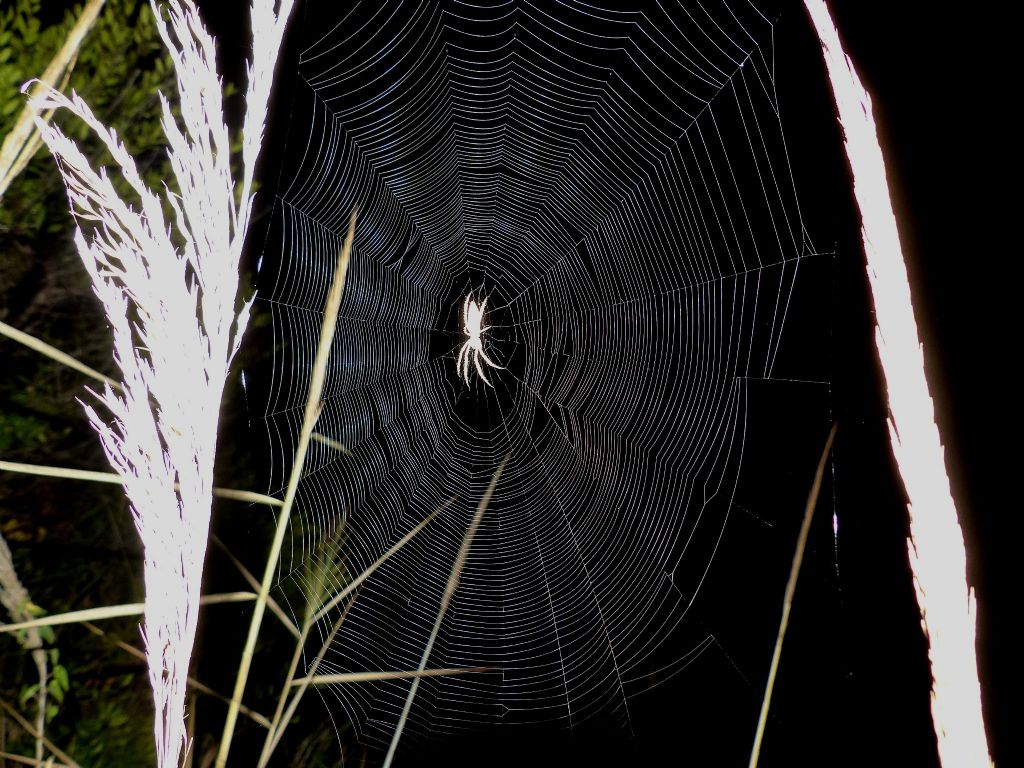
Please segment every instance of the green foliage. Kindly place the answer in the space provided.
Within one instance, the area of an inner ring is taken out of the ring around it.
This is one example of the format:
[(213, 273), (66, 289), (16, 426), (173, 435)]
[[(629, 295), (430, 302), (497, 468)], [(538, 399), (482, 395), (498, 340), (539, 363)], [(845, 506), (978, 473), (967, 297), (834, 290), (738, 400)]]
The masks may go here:
[[(57, 342), (63, 349), (105, 371), (110, 371), (109, 340), (71, 239), (73, 227), (65, 191), (52, 159), (43, 146), (0, 201), (0, 318), (41, 338)], [(155, 187), (168, 174), (157, 91), (175, 95), (174, 73), (146, 0), (108, 0), (93, 27), (85, 37), (68, 84), (88, 101), (99, 117), (116, 130), (135, 155), (146, 180)], [(40, 447), (66, 448), (68, 438), (82, 437), (80, 408), (75, 400), (80, 393), (81, 379), (59, 372), (55, 377), (53, 366), (13, 350), (5, 363), (21, 375), (0, 380), (0, 454), (24, 453), (37, 457)], [(82, 12), (81, 2), (56, 17), (52, 4), (36, 0), (12, 0), (0, 6), (0, 139), (11, 129), (26, 101), (21, 84), (42, 74)], [(109, 162), (103, 147), (80, 122), (56, 115), (63, 130), (80, 142), (83, 151), (97, 164)]]
[(50, 696), (59, 704), (63, 702), (65, 693), (70, 689), (70, 682), (69, 675), (66, 668), (58, 663), (59, 653), (58, 649), (50, 649), (51, 679), (49, 682), (48, 689)]
[[(60, 29), (56, 26), (47, 29), (40, 40), (41, 23), (38, 16), (42, 0), (16, 0), (0, 12), (0, 135), (6, 135), (23, 104), (20, 94), (20, 75), (26, 68), (40, 74), (63, 40)], [(34, 66), (41, 63), (41, 67)]]
[(0, 411), (0, 455), (9, 456), (14, 449), (31, 449), (44, 445), (48, 440), (50, 425), (44, 421), (30, 414), (14, 413), (6, 411)]
[[(103, 121), (115, 128), (139, 161), (146, 182), (156, 185), (166, 173), (162, 156), (165, 142), (159, 120), (158, 90), (171, 96), (175, 93), (173, 67), (156, 30), (149, 4), (143, 0), (109, 0), (82, 45), (68, 85), (85, 98)], [(17, 0), (0, 13), (0, 135), (6, 135), (26, 101), (20, 89), (25, 82), (42, 74), (81, 13), (81, 3), (66, 12), (59, 22), (42, 28), (40, 20), (41, 0)], [(8, 192), (0, 212), (0, 232), (8, 230), (19, 233), (68, 231), (71, 225), (63, 188), (44, 147), (40, 149), (33, 161)], [(82, 143), (86, 154), (101, 163), (105, 162), (104, 152), (82, 123), (60, 122), (65, 132)]]
[[(58, 713), (66, 692), (70, 689), (70, 679), (66, 668), (56, 663), (59, 653), (57, 649), (52, 649), (48, 652), (50, 667), (49, 672), (51, 676), (47, 685), (48, 700), (46, 710), (46, 719), (49, 723)], [(32, 711), (38, 704), (32, 702), (38, 702), (40, 687), (39, 682), (23, 686), (18, 698), (20, 707), (27, 712)]]
[(151, 727), (152, 703), (145, 674), (124, 673), (104, 678), (93, 677), (85, 685), (76, 685), (74, 706), (77, 714), (74, 731), (66, 734), (57, 731), (54, 735), (81, 764), (96, 768), (115, 768), (155, 764)]

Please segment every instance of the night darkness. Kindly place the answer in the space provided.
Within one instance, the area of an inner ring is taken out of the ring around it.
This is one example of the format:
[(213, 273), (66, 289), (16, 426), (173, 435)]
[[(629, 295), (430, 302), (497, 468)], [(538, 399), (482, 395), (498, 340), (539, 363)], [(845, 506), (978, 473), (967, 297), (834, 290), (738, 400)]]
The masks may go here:
[[(840, 3), (833, 9), (848, 49), (873, 96), (910, 269), (934, 395), (980, 603), (979, 642), (988, 727), (996, 764), (1013, 765), (1015, 750), (1008, 737), (1008, 685), (1009, 653), (1005, 473), (998, 471), (1004, 441), (993, 425), (1008, 424), (1001, 367), (1008, 342), (1004, 317), (1013, 280), (1000, 280), (989, 264), (1010, 258), (992, 170), (1009, 161), (997, 136), (1003, 125), (1002, 63), (979, 49), (977, 42), (992, 33), (982, 20), (966, 15), (936, 14), (923, 2), (894, 14), (890, 2)], [(834, 565), (827, 507), (822, 507), (802, 578), (773, 706), (763, 764), (859, 765), (885, 763), (926, 766), (936, 763), (927, 700), (928, 671), (905, 554), (906, 518), (888, 450), (857, 227), (849, 207), (830, 206), (807, 215), (836, 240), (832, 295), (815, 297), (832, 322), (833, 411), (841, 425), (835, 453), (835, 506), (840, 516), (840, 593), (830, 571)], [(423, 764), (640, 764), (662, 755), (682, 764), (742, 764), (747, 757), (768, 658), (746, 678), (717, 665), (674, 678), (631, 702), (634, 738), (599, 727), (573, 735), (543, 730), (509, 736), (500, 732), (424, 745)], [(827, 119), (831, 105), (815, 44), (800, 7), (783, 6), (776, 22), (776, 61), (784, 121), (796, 170), (821, 191), (821, 201), (849, 200), (839, 132)], [(714, 610), (716, 634), (733, 656), (746, 654), (741, 641), (751, 623), (776, 623), (780, 600), (771, 598), (758, 617)], [(800, 459), (808, 480), (823, 434), (792, 434), (783, 416), (768, 434), (791, 434), (782, 448)], [(286, 131), (279, 116), (288, 110), (288, 67), (282, 69), (268, 133), (266, 168), (271, 168)], [(225, 51), (230, 51), (235, 13), (219, 2), (210, 19)], [(719, 720), (732, 696), (751, 701), (749, 727)], [(740, 581), (756, 578), (756, 552), (734, 570)], [(799, 507), (807, 482), (793, 478), (788, 493)], [(300, 4), (291, 32), (290, 56), (304, 15)], [(804, 184), (804, 203), (814, 208), (816, 200)], [(258, 205), (269, 204), (266, 187)]]
[[(808, 286), (830, 285), (828, 292), (799, 293), (795, 301), (821, 325), (791, 332), (817, 348), (832, 384), (831, 393), (791, 393), (792, 404), (776, 397), (749, 431), (748, 459), (757, 462), (761, 485), (779, 479), (772, 503), (801, 510), (827, 430), (822, 423), (788, 419), (788, 412), (814, 407), (840, 422), (831, 475), (823, 491), (782, 657), (761, 765), (938, 765), (929, 712), (927, 658), (906, 557), (906, 513), (888, 446), (879, 370), (873, 347), (870, 300), (840, 135), (813, 33), (799, 3), (778, 3), (774, 43), (782, 120), (806, 218), (821, 250), (834, 250), (834, 257), (808, 262)], [(1012, 355), (1018, 240), (1004, 189), (1018, 182), (1020, 153), (1009, 149), (1009, 57), (996, 28), (1007, 23), (949, 10), (937, 14), (933, 3), (832, 2), (831, 7), (844, 42), (874, 100), (942, 437), (967, 544), (971, 580), (978, 594), (980, 670), (989, 738), (996, 765), (1014, 766), (1024, 759), (1011, 731), (1012, 633), (1008, 627), (1017, 579), (1009, 567), (1011, 503), (1010, 432), (1016, 430), (1015, 381), (1004, 370)], [(597, 718), (572, 734), (550, 728), (487, 731), (475, 736), (424, 740), (402, 754), (401, 765), (743, 765), (748, 758), (798, 522), (789, 530), (775, 530), (771, 553), (737, 542), (713, 572), (721, 575), (701, 593), (697, 620), (714, 635), (718, 650), (630, 700), (631, 732)], [(250, 269), (273, 236), (270, 211), (289, 129), (298, 47), (306, 14), (300, 0), (286, 42), (266, 134), (256, 224), (247, 244)], [(206, 0), (198, 3), (220, 44), (220, 57), (238, 64), (246, 54), (245, 2)], [(200, 628), (200, 670), (233, 667), (242, 640), (239, 627)], [(236, 516), (213, 524), (227, 539), (251, 531), (254, 552), (263, 551), (262, 532)], [(764, 595), (757, 608), (738, 611), (727, 602), (740, 589)], [(320, 717), (324, 706), (311, 697), (302, 705), (306, 723)], [(228, 413), (226, 427), (244, 434), (242, 413)], [(220, 709), (201, 712), (217, 734)], [(458, 327), (458, 317), (438, 317), (436, 328)], [(439, 352), (449, 337), (435, 332), (430, 349)], [(740, 537), (750, 519), (742, 518), (726, 535)], [(840, 518), (836, 551), (830, 518), (834, 510)], [(234, 759), (244, 765), (247, 746), (243, 738)], [(359, 764), (360, 748), (346, 753), (346, 764)], [(461, 284), (452, 286), (452, 305), (467, 289)], [(210, 579), (227, 571), (211, 561)], [(257, 402), (262, 384), (250, 381)], [(368, 766), (381, 758), (371, 751)]]

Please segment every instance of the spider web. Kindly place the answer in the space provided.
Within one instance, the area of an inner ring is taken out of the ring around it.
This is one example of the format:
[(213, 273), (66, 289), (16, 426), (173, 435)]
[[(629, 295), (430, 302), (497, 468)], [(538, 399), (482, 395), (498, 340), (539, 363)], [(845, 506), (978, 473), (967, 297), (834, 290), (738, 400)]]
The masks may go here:
[[(717, 594), (712, 571), (751, 456), (771, 454), (751, 421), (755, 382), (785, 383), (791, 375), (782, 343), (802, 282), (822, 279), (801, 265), (817, 254), (803, 221), (776, 96), (772, 22), (749, 2), (649, 3), (628, 13), (577, 2), (345, 4), (307, 2), (283, 173), (260, 283), (260, 301), (273, 320), (275, 359), (266, 410), (273, 492), (285, 486), (295, 451), (326, 294), (351, 211), (358, 206), (358, 224), (317, 431), (345, 448), (315, 442), (310, 449), (277, 586), (309, 588), (310, 564), (322, 561), (325, 541), (343, 531), (344, 584), (451, 497), (456, 501), (367, 582), (351, 605), (318, 673), (415, 669), (427, 642), (461, 538), (499, 461), (510, 455), (429, 660), (428, 667), (488, 667), (490, 672), (422, 680), (407, 728), (412, 737), (506, 725), (612, 723), (631, 730), (631, 700), (685, 670), (702, 654), (726, 652), (693, 606), (700, 592)], [(331, 687), (326, 693), (334, 720), (353, 722), (368, 742), (388, 742), (409, 689), (409, 680)], [(456, 375), (455, 360), (464, 341), (463, 300), (487, 297), (485, 349), (503, 369), (485, 369), (494, 388)], [(813, 397), (818, 427), (827, 421), (827, 385)], [(764, 528), (755, 528), (747, 548), (765, 546)], [(342, 607), (318, 627), (325, 638)], [(791, 554), (791, 536), (778, 547)]]

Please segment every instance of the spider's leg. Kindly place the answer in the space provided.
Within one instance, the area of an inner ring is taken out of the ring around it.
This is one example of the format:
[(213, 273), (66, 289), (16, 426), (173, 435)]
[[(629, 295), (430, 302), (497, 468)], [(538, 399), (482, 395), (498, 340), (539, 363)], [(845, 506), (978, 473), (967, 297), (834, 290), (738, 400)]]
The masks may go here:
[(468, 344), (463, 344), (457, 357), (456, 364), (457, 375), (461, 378), (467, 379), (468, 384), (468, 379), (463, 373), (462, 369), (463, 365), (463, 361), (466, 356), (468, 348)]
[(489, 358), (488, 358), (482, 348), (478, 353), (480, 357), (482, 357), (485, 362), (493, 368), (504, 369), (504, 367), (497, 364)]
[(482, 368), (480, 365), (479, 358), (482, 354), (482, 352), (478, 350), (477, 352), (477, 356), (473, 358), (477, 370), (480, 377), (484, 382), (484, 383), (493, 388), (493, 386), (486, 377)]
[(467, 294), (466, 298), (464, 302), (463, 313), (463, 324), (465, 332), (468, 334), (468, 327), (469, 323), (468, 319), (469, 315), (469, 306), (472, 294)]
[(471, 362), (473, 355), (473, 348), (467, 344), (463, 358), (463, 378), (466, 384), (470, 385), (471, 369)]
[(485, 310), (488, 299), (486, 296), (477, 310), (477, 319), (480, 326), (479, 333), (481, 335), (490, 328), (487, 326), (483, 326)]

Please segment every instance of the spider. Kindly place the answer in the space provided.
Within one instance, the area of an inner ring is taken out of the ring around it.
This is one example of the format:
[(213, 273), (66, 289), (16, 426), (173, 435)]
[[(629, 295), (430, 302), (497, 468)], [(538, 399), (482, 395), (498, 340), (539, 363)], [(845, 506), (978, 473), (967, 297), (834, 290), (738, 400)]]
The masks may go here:
[(493, 386), (486, 377), (483, 369), (480, 364), (480, 358), (491, 367), (498, 369), (504, 368), (487, 357), (484, 351), (482, 335), (490, 327), (482, 325), (487, 298), (478, 306), (470, 293), (465, 300), (463, 310), (463, 321), (468, 340), (463, 344), (457, 357), (456, 365), (457, 373), (468, 385), (470, 370), (470, 362), (473, 362), (480, 377), (488, 386)]

